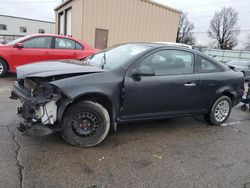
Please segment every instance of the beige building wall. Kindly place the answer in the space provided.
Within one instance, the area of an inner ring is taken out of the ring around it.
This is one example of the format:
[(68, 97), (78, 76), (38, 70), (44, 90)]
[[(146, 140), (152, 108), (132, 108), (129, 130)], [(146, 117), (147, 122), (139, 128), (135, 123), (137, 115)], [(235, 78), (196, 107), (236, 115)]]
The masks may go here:
[(81, 40), (84, 38), (82, 38), (83, 20), (83, 6), (84, 0), (75, 0), (71, 1), (65, 1), (60, 8), (56, 10), (56, 34), (60, 34), (59, 31), (59, 13), (63, 12), (68, 9), (71, 8), (72, 10), (72, 36), (77, 38)]
[(146, 0), (74, 0), (70, 1), (66, 1), (62, 7), (56, 10), (56, 23), (57, 27), (56, 29), (58, 32), (58, 13), (72, 6), (72, 36), (78, 38), (94, 46), (95, 42), (95, 32), (96, 28), (104, 29), (108, 30), (108, 46), (120, 43), (133, 42), (167, 41), (171, 42), (175, 42), (180, 15), (180, 11)]

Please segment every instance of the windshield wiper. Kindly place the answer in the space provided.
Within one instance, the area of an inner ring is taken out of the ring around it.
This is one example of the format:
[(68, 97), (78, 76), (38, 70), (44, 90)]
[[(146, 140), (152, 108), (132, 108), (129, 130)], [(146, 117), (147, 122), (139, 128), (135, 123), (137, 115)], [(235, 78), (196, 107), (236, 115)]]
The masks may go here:
[(90, 61), (96, 54), (95, 53), (91, 55), (89, 57)]
[(106, 53), (104, 51), (103, 56), (103, 57), (101, 61), (101, 68), (104, 69), (104, 67), (106, 64)]
[(83, 58), (78, 60), (83, 61), (91, 60), (96, 54), (95, 53), (91, 55)]

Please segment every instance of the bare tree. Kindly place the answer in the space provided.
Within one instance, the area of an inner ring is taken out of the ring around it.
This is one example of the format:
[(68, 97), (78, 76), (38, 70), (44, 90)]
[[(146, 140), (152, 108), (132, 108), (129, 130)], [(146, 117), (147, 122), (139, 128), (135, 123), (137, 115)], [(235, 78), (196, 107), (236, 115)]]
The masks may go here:
[(248, 50), (250, 50), (250, 35), (249, 33), (247, 40), (247, 42), (245, 44), (245, 48), (243, 49)]
[(187, 17), (187, 13), (183, 13), (181, 16), (178, 29), (177, 31), (177, 35), (176, 42), (179, 43), (189, 44), (190, 45), (195, 44), (195, 39), (193, 35), (193, 32), (192, 32), (194, 28), (195, 28), (193, 23), (189, 21)]
[(222, 49), (231, 49), (235, 46), (237, 45), (237, 35), (239, 34), (238, 19), (238, 14), (236, 10), (235, 10), (231, 7), (227, 8), (225, 7), (219, 12), (215, 12), (215, 14), (213, 18), (210, 22), (210, 28), (208, 32), (208, 36), (213, 39), (217, 40), (218, 44), (218, 46)]

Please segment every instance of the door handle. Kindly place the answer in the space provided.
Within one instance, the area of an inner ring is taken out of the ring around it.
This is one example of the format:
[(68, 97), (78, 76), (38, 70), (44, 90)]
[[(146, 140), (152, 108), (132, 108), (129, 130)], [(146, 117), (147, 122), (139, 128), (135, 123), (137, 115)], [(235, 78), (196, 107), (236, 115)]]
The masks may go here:
[(197, 85), (194, 83), (189, 83), (189, 82), (183, 85), (186, 87), (195, 87)]

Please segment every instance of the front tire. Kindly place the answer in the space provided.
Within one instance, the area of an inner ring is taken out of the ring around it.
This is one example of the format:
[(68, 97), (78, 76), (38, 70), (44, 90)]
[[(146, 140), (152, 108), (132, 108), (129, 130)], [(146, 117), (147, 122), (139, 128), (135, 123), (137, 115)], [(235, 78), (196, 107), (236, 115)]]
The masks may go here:
[(8, 66), (7, 66), (6, 62), (0, 59), (0, 78), (5, 76), (6, 75), (8, 70)]
[(65, 141), (73, 145), (83, 147), (90, 147), (95, 146), (101, 143), (106, 137), (109, 131), (110, 127), (110, 117), (108, 111), (100, 104), (90, 101), (83, 101), (70, 106), (67, 110), (64, 115), (62, 125), (62, 129), (61, 134)]
[(230, 98), (226, 96), (221, 96), (223, 97), (218, 98), (213, 105), (212, 109), (210, 111), (208, 115), (207, 113), (204, 117), (206, 121), (213, 125), (220, 125), (226, 121), (230, 115), (232, 107), (232, 102)]

